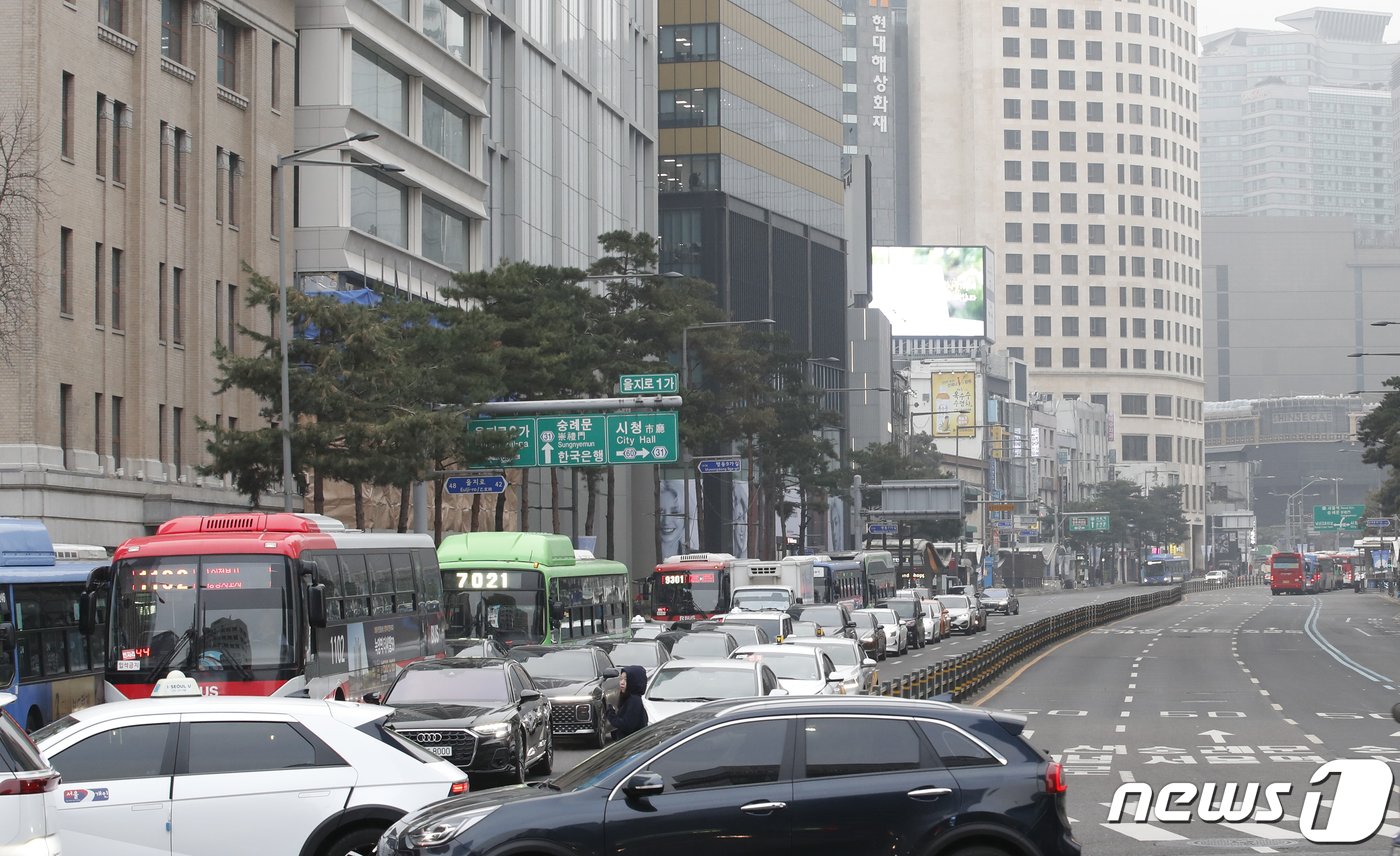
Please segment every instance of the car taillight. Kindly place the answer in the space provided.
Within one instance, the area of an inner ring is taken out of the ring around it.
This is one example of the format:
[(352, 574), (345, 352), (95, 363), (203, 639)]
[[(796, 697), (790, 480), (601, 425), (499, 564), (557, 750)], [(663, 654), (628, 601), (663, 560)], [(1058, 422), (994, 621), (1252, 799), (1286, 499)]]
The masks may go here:
[(455, 796), (465, 794), (469, 792), (469, 782), (466, 780), (451, 783), (449, 790), (449, 796)]
[(61, 781), (61, 776), (56, 772), (48, 772), (20, 774), (12, 778), (0, 780), (0, 795), (21, 795), (45, 793), (57, 789)]
[(1064, 795), (1067, 791), (1067, 782), (1064, 776), (1062, 765), (1057, 762), (1050, 762), (1047, 767), (1045, 775), (1045, 783), (1047, 792), (1056, 795)]

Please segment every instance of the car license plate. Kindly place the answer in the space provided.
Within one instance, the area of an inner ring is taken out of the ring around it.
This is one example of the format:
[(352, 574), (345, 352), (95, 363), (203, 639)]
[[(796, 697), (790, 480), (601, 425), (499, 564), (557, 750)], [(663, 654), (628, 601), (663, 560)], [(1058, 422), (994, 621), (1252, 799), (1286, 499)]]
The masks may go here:
[(450, 757), (453, 751), (451, 746), (422, 746), (422, 748), (432, 754), (443, 757)]

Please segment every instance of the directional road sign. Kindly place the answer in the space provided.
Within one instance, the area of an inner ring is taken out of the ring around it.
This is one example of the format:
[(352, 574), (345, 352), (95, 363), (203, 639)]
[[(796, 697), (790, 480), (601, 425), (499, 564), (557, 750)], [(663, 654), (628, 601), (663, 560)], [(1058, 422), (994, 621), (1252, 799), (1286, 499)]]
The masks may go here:
[(472, 420), (467, 429), (472, 432), (495, 431), (509, 432), (514, 438), (512, 443), (516, 450), (515, 456), (492, 459), (475, 467), (482, 469), (498, 469), (506, 467), (533, 467), (537, 465), (537, 453), (535, 419), (531, 417), (520, 417), (516, 418), (496, 418)]
[(672, 411), (611, 415), (607, 415), (607, 432), (608, 436), (607, 457), (609, 463), (669, 463), (679, 460), (678, 414)]
[(662, 374), (646, 374), (622, 375), (619, 384), (620, 393), (624, 395), (635, 394), (673, 394), (679, 391), (679, 376), (674, 373), (664, 373)]
[(600, 414), (568, 414), (536, 418), (539, 456), (539, 466), (574, 466), (601, 465), (607, 462), (607, 421), (611, 418)]
[(1325, 531), (1331, 531), (1358, 528), (1366, 506), (1359, 504), (1354, 505), (1315, 505), (1313, 511), (1313, 519), (1314, 529)]
[(898, 524), (890, 522), (876, 522), (867, 524), (867, 533), (871, 535), (898, 535)]
[(1104, 532), (1110, 530), (1110, 513), (1069, 514), (1066, 518), (1068, 532)]
[(679, 459), (678, 415), (674, 412), (648, 412), (632, 414), (562, 414), (554, 416), (475, 419), (468, 425), (471, 431), (499, 430), (512, 432), (517, 451), (514, 457), (491, 460), (478, 465), (476, 469), (498, 469), (506, 467), (561, 467), (640, 463), (672, 463)]
[(446, 479), (445, 487), (447, 494), (499, 494), (505, 491), (507, 482), (504, 476), (495, 475), (491, 476), (481, 476), (451, 477)]
[(990, 511), (1015, 511), (1015, 503), (1009, 502), (996, 502), (994, 503), (988, 503), (986, 508)]
[(1380, 529), (1393, 527), (1394, 521), (1390, 518), (1370, 518), (1365, 521), (1366, 528), (1376, 528)]
[(702, 474), (737, 473), (741, 468), (741, 459), (737, 457), (732, 458), (710, 459), (697, 461), (697, 471)]

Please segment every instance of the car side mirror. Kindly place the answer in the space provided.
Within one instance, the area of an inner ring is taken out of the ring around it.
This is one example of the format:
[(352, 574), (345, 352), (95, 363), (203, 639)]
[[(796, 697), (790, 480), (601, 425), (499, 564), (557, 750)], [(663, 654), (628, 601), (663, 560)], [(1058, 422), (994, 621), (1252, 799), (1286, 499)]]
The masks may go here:
[(542, 694), (537, 690), (531, 689), (522, 689), (520, 693), (520, 700), (522, 703), (536, 701), (542, 698)]
[(857, 626), (855, 622), (846, 622), (844, 625), (844, 629), (856, 629)]
[(827, 678), (827, 682), (832, 683), (840, 683), (843, 679), (837, 671), (833, 671), (828, 674)]
[(12, 653), (16, 644), (16, 636), (14, 623), (8, 622), (0, 622), (0, 646), (6, 655)]
[(862, 661), (862, 666), (872, 667), (877, 665), (877, 661), (871, 658), (866, 657)]
[(382, 703), (382, 695), (378, 692), (368, 692), (362, 698), (363, 702), (367, 704), (378, 705)]
[(622, 672), (616, 668), (609, 668), (603, 670), (601, 674), (604, 679), (609, 679), (618, 678)]
[(789, 695), (789, 691), (781, 687), (777, 687), (779, 688), (775, 688), (768, 693), (769, 696), (785, 696)]
[(660, 774), (647, 771), (640, 771), (632, 775), (623, 786), (622, 790), (628, 799), (641, 799), (662, 794), (665, 788), (664, 781)]
[(327, 626), (327, 615), (325, 593), (325, 588), (323, 584), (314, 584), (307, 587), (307, 606), (308, 622), (312, 627), (323, 628)]

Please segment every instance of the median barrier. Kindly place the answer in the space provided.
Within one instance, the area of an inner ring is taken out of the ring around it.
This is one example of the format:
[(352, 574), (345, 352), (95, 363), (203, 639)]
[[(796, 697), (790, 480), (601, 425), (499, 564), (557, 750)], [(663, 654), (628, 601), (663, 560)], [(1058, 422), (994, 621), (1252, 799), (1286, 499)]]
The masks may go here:
[(1103, 603), (1088, 604), (1014, 629), (968, 652), (944, 658), (931, 667), (925, 667), (903, 677), (880, 683), (876, 694), (904, 698), (926, 699), (941, 697), (960, 702), (968, 698), (1014, 666), (1047, 646), (1084, 631), (1139, 613), (1180, 601), (1187, 587), (1198, 580)]

